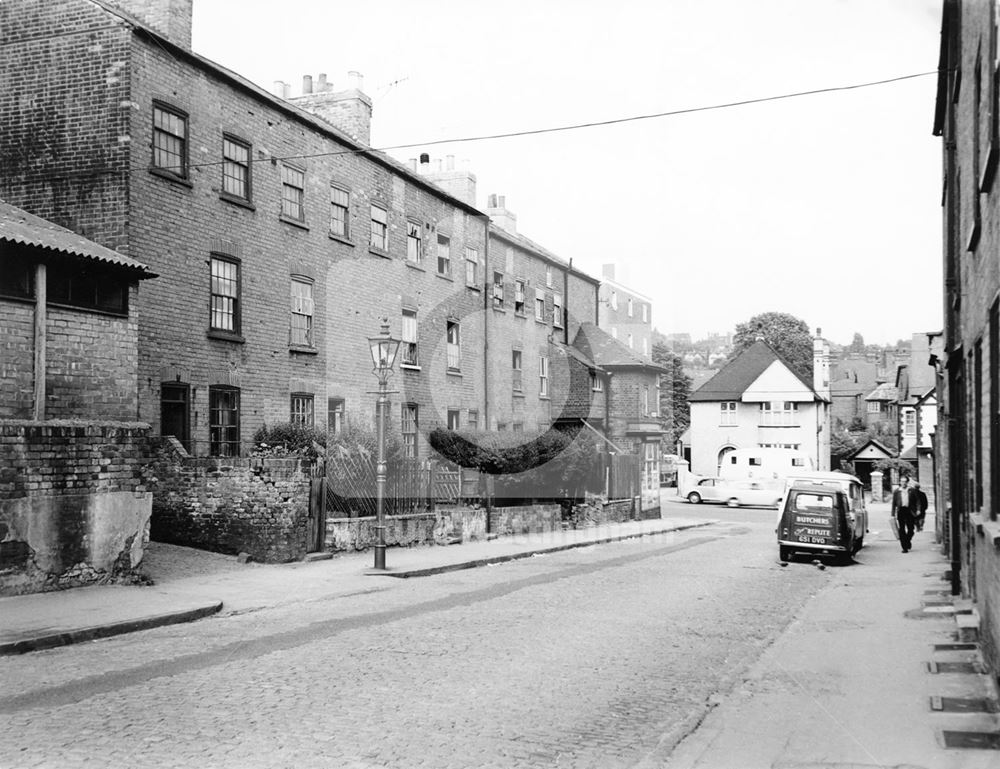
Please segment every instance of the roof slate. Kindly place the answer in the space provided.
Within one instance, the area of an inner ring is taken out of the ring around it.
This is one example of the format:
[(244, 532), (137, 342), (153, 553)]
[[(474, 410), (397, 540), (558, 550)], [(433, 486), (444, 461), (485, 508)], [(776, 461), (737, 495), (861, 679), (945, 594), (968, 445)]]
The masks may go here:
[(637, 354), (621, 342), (615, 339), (594, 323), (582, 323), (572, 345), (602, 368), (644, 368), (666, 373), (666, 369)]
[(140, 279), (157, 277), (145, 265), (67, 229), (10, 204), (0, 200), (0, 240), (42, 248), (106, 263), (136, 271)]

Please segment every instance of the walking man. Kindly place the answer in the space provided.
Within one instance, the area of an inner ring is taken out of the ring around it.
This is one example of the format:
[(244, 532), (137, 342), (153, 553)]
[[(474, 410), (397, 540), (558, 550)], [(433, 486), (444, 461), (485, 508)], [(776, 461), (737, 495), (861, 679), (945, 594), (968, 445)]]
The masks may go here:
[(915, 482), (911, 484), (916, 496), (916, 512), (914, 516), (915, 527), (918, 532), (923, 530), (928, 503), (927, 496), (920, 487), (919, 483)]
[(899, 538), (903, 554), (907, 553), (910, 549), (914, 532), (915, 521), (914, 517), (918, 510), (918, 505), (916, 493), (909, 485), (909, 476), (903, 476), (899, 488), (894, 492), (892, 500), (892, 516), (896, 518), (899, 530)]

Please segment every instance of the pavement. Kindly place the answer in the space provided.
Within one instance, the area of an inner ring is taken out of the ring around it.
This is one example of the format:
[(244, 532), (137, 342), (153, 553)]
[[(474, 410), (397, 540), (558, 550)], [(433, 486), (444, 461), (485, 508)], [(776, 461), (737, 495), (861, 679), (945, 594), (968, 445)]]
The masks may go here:
[[(985, 769), (1000, 766), (1000, 722), (996, 676), (984, 668), (978, 645), (978, 617), (971, 603), (950, 596), (947, 563), (934, 539), (932, 513), (909, 553), (902, 554), (889, 529), (887, 505), (870, 505), (870, 531), (854, 565), (827, 567), (831, 578), (729, 692), (716, 695), (704, 720), (669, 756), (666, 769), (861, 769), (866, 766), (905, 769)], [(515, 536), (457, 545), (388, 549), (386, 573), (372, 570), (372, 552), (344, 554), (328, 559), (277, 565), (243, 564), (233, 557), (153, 542), (144, 560), (144, 572), (156, 583), (151, 586), (102, 586), (0, 599), (0, 654), (15, 654), (219, 614), (233, 614), (369, 591), (382, 579), (422, 577), (563, 550), (708, 525), (714, 521), (670, 515), (667, 519), (616, 524), (584, 529)], [(800, 558), (784, 566), (790, 570), (819, 568), (820, 564)]]
[(509, 536), (463, 544), (386, 549), (386, 571), (375, 571), (372, 551), (340, 554), (332, 557), (285, 564), (240, 563), (236, 557), (155, 542), (150, 543), (140, 569), (154, 584), (141, 586), (107, 585), (0, 598), (0, 655), (18, 654), (208, 617), (212, 615), (244, 613), (298, 602), (334, 598), (372, 590), (374, 580), (424, 577), (579, 547), (659, 534), (707, 525), (705, 520), (672, 517), (668, 520), (633, 521), (581, 529)]

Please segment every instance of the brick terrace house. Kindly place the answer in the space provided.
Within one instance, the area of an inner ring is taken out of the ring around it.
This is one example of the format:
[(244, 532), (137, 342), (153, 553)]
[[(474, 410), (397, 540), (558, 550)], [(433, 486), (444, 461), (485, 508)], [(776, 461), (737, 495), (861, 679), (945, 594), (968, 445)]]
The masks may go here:
[(652, 305), (650, 299), (637, 291), (615, 280), (615, 264), (603, 264), (602, 269), (602, 278), (599, 297), (598, 325), (630, 349), (648, 359), (652, 353)]
[(1000, 180), (996, 179), (1000, 150), (1000, 75), (997, 68), (1000, 63), (1000, 16), (995, 3), (947, 1), (942, 2), (942, 25), (938, 83), (933, 132), (942, 137), (944, 190), (943, 205), (943, 277), (944, 325), (942, 350), (935, 358), (942, 368), (939, 389), (940, 429), (936, 436), (938, 511), (939, 529), (951, 558), (953, 592), (973, 599), (980, 618), (980, 638), (983, 654), (995, 670), (1000, 669), (1000, 417), (1000, 244)]
[(385, 316), (402, 342), (391, 421), (412, 456), (425, 456), (424, 432), (429, 428), (539, 429), (573, 416), (564, 408), (570, 395), (555, 385), (570, 378), (568, 343), (582, 319), (596, 318), (598, 282), (518, 233), (500, 204), (490, 209), (498, 224), (475, 207), (474, 176), (434, 179), (427, 168), (402, 164), (368, 147), (371, 104), (355, 76), (345, 90), (306, 76), (301, 95), (273, 94), (190, 50), (191, 0), (56, 0), (41, 7), (27, 0), (13, 0), (0, 5), (0, 27), (6, 51), (0, 71), (8, 88), (0, 105), (0, 156), (5, 170), (0, 191), (16, 204), (145, 262), (160, 275), (155, 289), (140, 296), (138, 416), (158, 434), (173, 435), (193, 455), (231, 456), (244, 453), (260, 425), (291, 421), (337, 429), (347, 419), (372, 420), (375, 384), (366, 343)]
[(724, 455), (734, 449), (756, 447), (795, 449), (806, 453), (818, 470), (829, 470), (829, 404), (824, 385), (828, 385), (828, 366), (822, 363), (823, 347), (814, 343), (814, 385), (805, 381), (766, 342), (759, 340), (750, 346), (690, 395), (691, 425), (690, 430), (691, 472), (701, 475), (716, 475)]
[(382, 315), (405, 341), (397, 381), (405, 404), (393, 417), (412, 434), (417, 425), (468, 423), (485, 410), (485, 372), (480, 355), (484, 318), (479, 277), (486, 260), (487, 217), (388, 157), (367, 148), (366, 98), (355, 89), (314, 93), (301, 104), (326, 117), (344, 120), (354, 138), (325, 120), (190, 51), (191, 3), (61, 0), (43, 4), (18, 0), (0, 6), (0, 28), (5, 48), (0, 71), (6, 90), (0, 108), (0, 157), (4, 170), (0, 192), (14, 203), (145, 262), (160, 275), (155, 290), (142, 294), (139, 327), (139, 417), (159, 433), (175, 435), (193, 455), (242, 454), (261, 424), (288, 421), (336, 425), (352, 414), (367, 419), (374, 409), (367, 337), (377, 333)]

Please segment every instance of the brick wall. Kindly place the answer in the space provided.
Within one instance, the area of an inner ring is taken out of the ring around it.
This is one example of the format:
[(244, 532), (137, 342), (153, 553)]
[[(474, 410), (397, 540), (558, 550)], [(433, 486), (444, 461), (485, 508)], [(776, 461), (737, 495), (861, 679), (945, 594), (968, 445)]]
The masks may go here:
[(0, 59), (0, 82), (5, 83), (0, 102), (0, 168), (0, 197), (10, 203), (127, 254), (126, 207), (130, 150), (128, 128), (132, 105), (129, 89), (129, 31), (94, 4), (72, 0), (10, 0), (0, 3), (0, 41), (5, 53)]
[(0, 420), (0, 595), (48, 590), (127, 577), (140, 562), (148, 535), (148, 524), (152, 501), (145, 484), (145, 466), (148, 459), (148, 425), (134, 423)]
[[(137, 324), (135, 304), (137, 290), (134, 283), (130, 289), (130, 316), (123, 317), (52, 306), (48, 306), (46, 332), (46, 388), (45, 417), (52, 419), (68, 419), (79, 418), (113, 420), (134, 420), (137, 412)], [(0, 367), (0, 417), (30, 419), (34, 408), (34, 303), (0, 299), (0, 327), (3, 331), (3, 357)]]
[(230, 554), (245, 552), (260, 562), (283, 562), (299, 559), (305, 554), (311, 468), (307, 461), (295, 458), (253, 458), (219, 459), (188, 457), (172, 441), (157, 441), (149, 486), (154, 494), (151, 535), (154, 540)]

